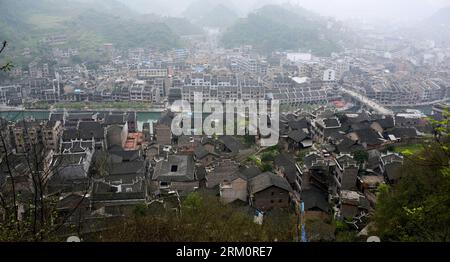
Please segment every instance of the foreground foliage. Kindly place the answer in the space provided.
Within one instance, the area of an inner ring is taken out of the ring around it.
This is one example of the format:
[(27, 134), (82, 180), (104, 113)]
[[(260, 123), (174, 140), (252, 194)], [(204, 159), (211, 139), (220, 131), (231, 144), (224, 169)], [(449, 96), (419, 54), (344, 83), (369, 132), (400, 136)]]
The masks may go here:
[(181, 208), (181, 213), (172, 211), (156, 212), (151, 212), (150, 208), (143, 209), (139, 207), (139, 212), (136, 212), (135, 217), (124, 223), (121, 223), (111, 229), (96, 236), (96, 241), (125, 241), (166, 242), (204, 242), (214, 241), (237, 242), (282, 241), (293, 241), (295, 232), (295, 217), (285, 212), (271, 214), (270, 218), (265, 219), (265, 223), (261, 226), (253, 222), (253, 215), (248, 208), (243, 206), (223, 205), (218, 198), (197, 193), (192, 193), (183, 202)]
[(388, 187), (383, 187), (379, 195), (375, 218), (377, 233), (385, 241), (410, 241), (419, 242), (450, 241), (450, 158), (449, 141), (450, 135), (449, 114), (447, 113), (444, 121), (431, 121), (435, 128), (435, 141), (429, 145), (425, 145), (421, 151), (411, 156), (406, 156), (405, 165), (401, 172), (402, 177), (398, 184)]

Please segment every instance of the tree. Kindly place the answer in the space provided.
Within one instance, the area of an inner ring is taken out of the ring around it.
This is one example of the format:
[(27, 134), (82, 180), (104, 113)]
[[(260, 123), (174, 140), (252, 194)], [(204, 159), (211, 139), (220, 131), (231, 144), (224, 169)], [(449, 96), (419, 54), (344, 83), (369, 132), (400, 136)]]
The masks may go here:
[(93, 240), (110, 241), (178, 242), (235, 242), (244, 241), (248, 242), (265, 241), (292, 241), (294, 236), (295, 228), (294, 220), (289, 214), (272, 216), (261, 226), (253, 222), (253, 218), (246, 207), (241, 207), (223, 204), (219, 198), (201, 193), (191, 193), (182, 203), (182, 209), (181, 216), (176, 216), (171, 212), (168, 211), (164, 213), (150, 214), (144, 217), (136, 217), (129, 219), (124, 223), (121, 222), (109, 230), (102, 232), (95, 236)]
[(265, 152), (262, 154), (261, 159), (264, 162), (270, 162), (274, 161), (277, 155), (278, 155), (278, 151), (272, 150), (271, 151)]
[(448, 172), (450, 164), (449, 144), (450, 130), (448, 112), (442, 121), (432, 121), (435, 131), (435, 139), (432, 143), (425, 145), (421, 152), (411, 156), (406, 156), (404, 167), (401, 171), (401, 178), (398, 183), (389, 187), (385, 187), (380, 190), (374, 220), (376, 224), (376, 233), (385, 241), (450, 241), (450, 177)]
[(354, 160), (358, 162), (360, 164), (361, 164), (368, 160), (369, 158), (369, 154), (365, 151), (357, 151), (353, 153)]
[(256, 141), (256, 140), (255, 136), (254, 136), (247, 134), (244, 137), (244, 141), (245, 145), (250, 146), (251, 146), (255, 145)]
[(145, 204), (140, 204), (136, 206), (133, 211), (133, 214), (138, 217), (144, 217), (147, 213), (147, 205)]
[[(7, 62), (6, 64), (2, 65), (0, 63), (0, 71), (7, 71), (11, 70), (11, 69), (13, 66), (11, 62)], [(0, 54), (3, 53), (3, 52), (7, 46), (7, 41), (4, 41), (2, 44), (1, 48), (0, 46)]]
[(273, 165), (272, 165), (269, 163), (263, 163), (260, 168), (262, 168), (260, 169), (264, 172), (272, 172), (273, 170)]
[(50, 179), (53, 175), (57, 174), (60, 169), (64, 167), (63, 160), (57, 161), (50, 152), (45, 149), (42, 143), (37, 143), (30, 138), (29, 124), (24, 120), (19, 124), (22, 128), (21, 138), (24, 152), (14, 152), (11, 147), (7, 142), (7, 136), (2, 132), (0, 132), (0, 143), (3, 150), (0, 165), (0, 170), (7, 179), (0, 189), (0, 241), (49, 241), (56, 240), (59, 231), (65, 226), (67, 221), (76, 213), (78, 209), (85, 199), (88, 192), (88, 188), (86, 188), (84, 194), (79, 202), (72, 208), (62, 216), (58, 211), (59, 194), (48, 194), (47, 190)]
[(335, 228), (334, 226), (335, 232), (335, 241), (338, 242), (355, 242), (356, 240), (357, 231), (354, 230), (354, 228), (350, 228), (350, 226), (346, 223), (344, 221), (336, 220), (335, 222), (334, 220)]
[(187, 208), (190, 210), (196, 211), (199, 207), (200, 208), (203, 203), (203, 199), (201, 195), (199, 193), (195, 192), (189, 194), (187, 198), (185, 200), (183, 204), (185, 208)]

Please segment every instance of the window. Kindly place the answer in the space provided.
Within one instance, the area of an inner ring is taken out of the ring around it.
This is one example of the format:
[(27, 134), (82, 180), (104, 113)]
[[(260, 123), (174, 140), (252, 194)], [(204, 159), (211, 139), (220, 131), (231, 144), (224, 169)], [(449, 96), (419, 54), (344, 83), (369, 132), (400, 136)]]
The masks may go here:
[(283, 202), (282, 199), (278, 199), (280, 200), (277, 202), (282, 203)]
[(178, 168), (178, 166), (176, 165), (172, 165), (171, 168), (171, 172), (177, 172)]
[(170, 182), (160, 182), (160, 188), (162, 189), (166, 189), (170, 187)]
[(275, 193), (273, 192), (271, 192), (272, 197)]
[(273, 204), (274, 202), (274, 200), (269, 201)]

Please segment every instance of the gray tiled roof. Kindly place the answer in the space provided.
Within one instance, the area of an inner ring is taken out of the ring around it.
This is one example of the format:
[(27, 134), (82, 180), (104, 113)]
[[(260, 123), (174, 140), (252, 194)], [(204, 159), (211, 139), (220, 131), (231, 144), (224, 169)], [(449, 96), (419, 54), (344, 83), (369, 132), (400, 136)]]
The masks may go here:
[(152, 179), (155, 180), (167, 182), (187, 182), (196, 180), (195, 175), (195, 169), (193, 160), (192, 156), (184, 155), (169, 155), (168, 159), (157, 162), (155, 168), (154, 173)]
[(297, 173), (297, 169), (295, 161), (292, 157), (284, 153), (281, 153), (276, 157), (274, 161), (274, 165), (278, 166), (278, 167), (283, 169), (285, 174), (287, 178), (290, 183), (294, 183), (296, 179)]
[(292, 139), (293, 140), (298, 143), (303, 141), (304, 140), (308, 138), (308, 136), (304, 131), (300, 130), (293, 130), (288, 133), (288, 137)]
[(251, 194), (254, 194), (262, 191), (273, 186), (276, 187), (283, 189), (290, 192), (292, 189), (290, 185), (286, 179), (270, 172), (265, 172), (255, 177), (250, 180), (249, 181), (250, 190)]
[(230, 136), (221, 136), (219, 140), (233, 153), (238, 153), (239, 151), (239, 150), (243, 149), (243, 145), (237, 140), (234, 137)]
[(104, 139), (104, 129), (99, 122), (89, 122), (83, 121), (85, 122), (80, 122), (78, 127), (81, 140), (82, 139), (90, 139), (94, 138), (97, 139)]
[(319, 209), (325, 212), (328, 212), (330, 206), (327, 200), (327, 193), (324, 192), (317, 188), (313, 186), (313, 187), (303, 190), (301, 194), (301, 200), (304, 202), (305, 206), (305, 210), (312, 210)]

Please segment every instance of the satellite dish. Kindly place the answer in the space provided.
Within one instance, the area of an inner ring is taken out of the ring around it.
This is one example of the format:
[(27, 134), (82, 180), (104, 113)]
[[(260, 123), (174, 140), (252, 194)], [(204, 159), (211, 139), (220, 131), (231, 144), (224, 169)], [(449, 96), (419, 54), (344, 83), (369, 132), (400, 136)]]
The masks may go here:
[(367, 240), (367, 242), (381, 242), (380, 238), (376, 236), (370, 236)]
[(75, 236), (70, 236), (69, 238), (68, 236), (67, 242), (81, 242), (81, 239), (79, 237)]

